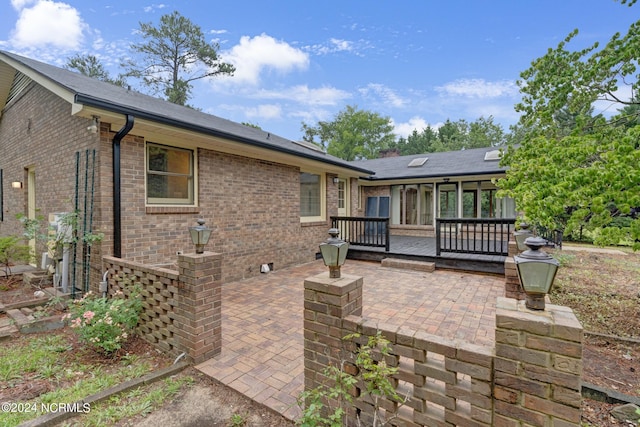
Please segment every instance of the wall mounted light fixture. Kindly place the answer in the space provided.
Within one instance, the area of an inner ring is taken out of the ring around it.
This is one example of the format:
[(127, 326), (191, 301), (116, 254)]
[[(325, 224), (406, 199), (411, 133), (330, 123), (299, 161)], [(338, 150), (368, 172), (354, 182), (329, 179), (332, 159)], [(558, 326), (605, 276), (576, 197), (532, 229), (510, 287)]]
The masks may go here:
[(339, 179), (338, 177), (334, 177), (333, 180), (333, 184), (336, 185), (339, 183)]
[(11, 182), (11, 187), (15, 189), (22, 189), (23, 187), (23, 183), (19, 181), (13, 181), (15, 182)]
[(87, 129), (90, 133), (95, 134), (97, 134), (98, 133), (99, 117), (94, 115), (92, 121), (91, 125), (87, 127)]

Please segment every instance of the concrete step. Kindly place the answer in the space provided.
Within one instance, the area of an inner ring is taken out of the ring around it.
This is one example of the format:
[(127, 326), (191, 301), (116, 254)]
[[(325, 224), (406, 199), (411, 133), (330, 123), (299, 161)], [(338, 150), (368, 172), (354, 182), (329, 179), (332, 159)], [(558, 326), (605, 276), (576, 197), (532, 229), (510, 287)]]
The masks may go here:
[(431, 262), (409, 260), (392, 258), (386, 258), (381, 261), (382, 267), (396, 268), (401, 269), (406, 269), (425, 272), (431, 272), (435, 271), (435, 263)]

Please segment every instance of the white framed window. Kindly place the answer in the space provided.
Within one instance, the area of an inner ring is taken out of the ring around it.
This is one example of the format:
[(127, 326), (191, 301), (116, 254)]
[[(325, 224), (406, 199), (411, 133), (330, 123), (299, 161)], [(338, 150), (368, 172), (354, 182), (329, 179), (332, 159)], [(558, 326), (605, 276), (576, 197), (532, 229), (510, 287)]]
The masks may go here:
[(195, 177), (194, 167), (195, 161), (195, 155), (194, 150), (152, 143), (146, 143), (146, 190), (147, 204), (168, 205), (194, 205), (195, 201), (194, 195), (195, 191), (194, 187)]
[(321, 221), (325, 219), (325, 193), (326, 189), (325, 184), (324, 174), (302, 171), (300, 173), (300, 214), (301, 222), (306, 222)]

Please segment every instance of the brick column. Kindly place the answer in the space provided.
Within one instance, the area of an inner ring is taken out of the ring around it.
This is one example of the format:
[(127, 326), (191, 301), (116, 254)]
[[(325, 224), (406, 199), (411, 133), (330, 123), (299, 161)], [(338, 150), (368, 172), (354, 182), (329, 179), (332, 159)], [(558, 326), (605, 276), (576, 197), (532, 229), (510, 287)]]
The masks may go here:
[(206, 252), (202, 254), (186, 254), (178, 256), (179, 275), (178, 288), (178, 295), (174, 312), (176, 317), (174, 322), (177, 345), (187, 353), (188, 359), (194, 363), (200, 363), (220, 353), (222, 344), (221, 323), (221, 266), (222, 254)]
[(331, 364), (339, 367), (341, 352), (343, 345), (342, 339), (345, 334), (342, 324), (344, 318), (349, 315), (362, 315), (362, 297), (363, 277), (342, 274), (342, 278), (332, 279), (327, 272), (319, 275), (305, 279), (304, 284), (304, 350), (305, 372), (305, 389), (309, 390), (315, 388), (323, 382), (324, 377), (322, 373), (325, 367)]
[(524, 302), (505, 298), (498, 298), (496, 313), (496, 343), (494, 373), (494, 426), (522, 426), (527, 425), (550, 426), (580, 426), (583, 328), (570, 308), (547, 304), (545, 311), (535, 311), (527, 309)]
[(513, 257), (519, 253), (517, 247), (514, 236), (511, 235), (508, 245), (508, 256), (505, 260), (505, 297), (520, 300), (524, 300), (526, 296), (522, 289), (518, 275), (514, 259)]

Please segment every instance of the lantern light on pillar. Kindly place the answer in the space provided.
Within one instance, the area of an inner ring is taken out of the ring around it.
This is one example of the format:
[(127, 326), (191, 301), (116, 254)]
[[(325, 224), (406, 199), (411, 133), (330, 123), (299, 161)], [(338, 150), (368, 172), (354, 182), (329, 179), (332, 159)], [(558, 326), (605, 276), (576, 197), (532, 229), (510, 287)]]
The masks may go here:
[(545, 252), (539, 249), (546, 245), (547, 241), (539, 237), (528, 237), (524, 242), (529, 249), (521, 254), (514, 256), (514, 260), (523, 289), (526, 294), (526, 307), (533, 310), (545, 310), (545, 296), (551, 289), (559, 264), (559, 262)]
[(339, 233), (338, 228), (332, 228), (328, 231), (331, 237), (325, 242), (320, 244), (320, 249), (325, 265), (329, 267), (329, 278), (341, 278), (340, 268), (344, 264), (350, 243), (344, 241), (337, 237)]
[(533, 236), (528, 224), (523, 222), (519, 225), (519, 230), (514, 232), (514, 235), (518, 250), (520, 253), (528, 249), (524, 242), (529, 237)]
[(204, 219), (201, 218), (197, 220), (198, 225), (196, 226), (189, 227), (189, 230), (192, 241), (196, 247), (196, 253), (200, 254), (204, 253), (204, 247), (208, 242), (211, 235), (212, 230), (204, 226), (205, 222)]

